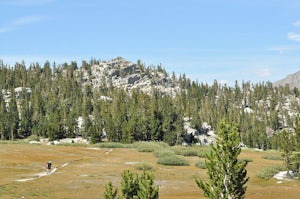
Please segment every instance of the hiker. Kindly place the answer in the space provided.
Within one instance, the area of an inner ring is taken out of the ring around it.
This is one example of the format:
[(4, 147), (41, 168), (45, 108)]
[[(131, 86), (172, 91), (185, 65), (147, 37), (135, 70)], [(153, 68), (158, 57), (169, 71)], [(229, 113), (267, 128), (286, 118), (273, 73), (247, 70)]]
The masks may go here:
[(51, 170), (52, 162), (50, 160), (49, 163), (48, 161), (46, 165), (47, 173), (48, 174), (49, 174)]

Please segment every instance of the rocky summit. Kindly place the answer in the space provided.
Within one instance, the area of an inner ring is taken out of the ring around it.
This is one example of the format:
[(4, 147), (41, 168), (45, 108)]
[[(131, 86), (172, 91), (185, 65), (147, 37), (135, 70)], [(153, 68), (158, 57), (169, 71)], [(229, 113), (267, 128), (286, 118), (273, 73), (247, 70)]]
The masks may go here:
[(290, 85), (288, 86), (292, 89), (296, 87), (296, 88), (300, 89), (300, 71), (299, 70), (298, 72), (291, 74), (284, 78), (275, 82), (274, 85), (275, 86), (283, 86)]
[(129, 92), (134, 89), (138, 89), (150, 95), (154, 89), (167, 94), (174, 96), (180, 89), (178, 82), (175, 78), (170, 78), (164, 69), (163, 70), (160, 66), (156, 67), (144, 67), (138, 60), (138, 63), (135, 63), (128, 61), (121, 57), (116, 58), (108, 61), (101, 61), (97, 63), (92, 64), (89, 69), (82, 68), (77, 71), (79, 72), (83, 72), (83, 78), (84, 82), (89, 83), (95, 88), (104, 85), (111, 86), (124, 89)]

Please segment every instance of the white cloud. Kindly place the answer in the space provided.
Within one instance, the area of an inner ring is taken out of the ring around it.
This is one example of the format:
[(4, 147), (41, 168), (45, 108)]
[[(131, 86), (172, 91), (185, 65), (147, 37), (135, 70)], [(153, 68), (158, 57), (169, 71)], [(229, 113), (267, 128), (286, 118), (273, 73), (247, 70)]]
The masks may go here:
[(300, 21), (297, 21), (292, 24), (296, 27), (300, 27)]
[(270, 51), (275, 51), (280, 53), (281, 54), (285, 53), (286, 52), (293, 51), (299, 49), (299, 46), (275, 46), (268, 49)]
[(13, 21), (12, 25), (15, 26), (21, 26), (25, 25), (30, 24), (44, 20), (43, 19), (43, 17), (39, 16), (26, 16), (19, 18)]
[(300, 42), (300, 34), (292, 32), (289, 32), (288, 35), (288, 39)]
[(45, 17), (39, 16), (23, 16), (25, 17), (18, 18), (12, 21), (5, 26), (1, 27), (0, 28), (0, 33), (4, 33), (16, 30), (24, 26), (32, 24), (45, 20)]
[(256, 70), (256, 75), (259, 77), (267, 77), (271, 76), (271, 72), (269, 68), (263, 68), (259, 69), (257, 72)]

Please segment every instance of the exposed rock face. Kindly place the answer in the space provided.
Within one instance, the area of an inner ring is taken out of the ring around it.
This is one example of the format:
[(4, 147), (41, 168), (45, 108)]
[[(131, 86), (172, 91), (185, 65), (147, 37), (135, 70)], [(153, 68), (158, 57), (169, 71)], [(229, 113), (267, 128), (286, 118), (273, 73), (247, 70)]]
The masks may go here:
[(190, 122), (190, 118), (186, 117), (184, 119), (184, 130), (186, 131), (187, 135), (193, 135), (196, 140), (197, 140), (197, 144), (202, 145), (209, 145), (215, 142), (215, 140), (217, 137), (217, 136), (212, 129), (210, 125), (209, 125), (205, 122), (202, 124), (201, 131), (199, 131), (196, 129), (192, 128)]
[(279, 80), (274, 83), (275, 86), (285, 86), (287, 83), (292, 90), (295, 87), (299, 89), (300, 89), (300, 71), (299, 71), (293, 74), (288, 75), (286, 78)]
[(130, 92), (133, 89), (137, 88), (146, 93), (150, 95), (153, 89), (157, 89), (162, 92), (174, 96), (180, 90), (179, 85), (177, 81), (172, 79), (166, 74), (157, 70), (146, 70), (141, 67), (137, 64), (128, 61), (124, 59), (119, 57), (108, 61), (103, 61), (98, 64), (92, 65), (90, 75), (84, 68), (80, 69), (83, 74), (82, 82), (89, 83), (94, 87), (98, 87), (104, 84), (110, 86), (108, 85), (112, 85), (116, 87), (125, 89)]

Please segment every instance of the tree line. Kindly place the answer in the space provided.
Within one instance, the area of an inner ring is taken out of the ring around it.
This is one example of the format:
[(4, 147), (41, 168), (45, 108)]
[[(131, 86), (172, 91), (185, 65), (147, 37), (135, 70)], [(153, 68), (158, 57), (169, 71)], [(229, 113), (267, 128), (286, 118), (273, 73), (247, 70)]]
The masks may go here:
[[(220, 122), (224, 119), (236, 123), (243, 143), (250, 147), (255, 147), (263, 149), (279, 149), (280, 133), (281, 129), (294, 130), (297, 124), (300, 107), (298, 102), (299, 98), (299, 92), (297, 88), (281, 87), (275, 87), (269, 82), (262, 82), (255, 84), (248, 82), (235, 82), (234, 86), (221, 85), (216, 80), (212, 85), (192, 81), (183, 74), (177, 77), (172, 73), (173, 86), (178, 85), (181, 89), (175, 96), (153, 89), (151, 95), (141, 92), (138, 88), (129, 92), (124, 89), (118, 88), (104, 80), (95, 88), (91, 83), (92, 75), (91, 66), (98, 61), (92, 60), (90, 62), (82, 61), (80, 68), (75, 61), (59, 65), (46, 61), (42, 67), (39, 63), (31, 63), (28, 67), (24, 62), (17, 63), (13, 66), (8, 66), (1, 62), (0, 67), (0, 124), (0, 138), (12, 140), (26, 137), (33, 135), (47, 137), (52, 140), (68, 137), (82, 136), (90, 139), (93, 143), (100, 142), (105, 131), (108, 140), (117, 142), (130, 143), (137, 141), (163, 141), (171, 145), (178, 144), (185, 140), (184, 123), (183, 117), (191, 118), (192, 127), (203, 133), (202, 123), (206, 122), (211, 125), (213, 129), (219, 129)], [(138, 60), (137, 65), (144, 71), (156, 71), (167, 73), (161, 66), (155, 67), (146, 67)], [(78, 118), (83, 118), (83, 123), (80, 127)], [(15, 90), (19, 87), (24, 88), (20, 91)], [(83, 75), (88, 73), (88, 79)]]

